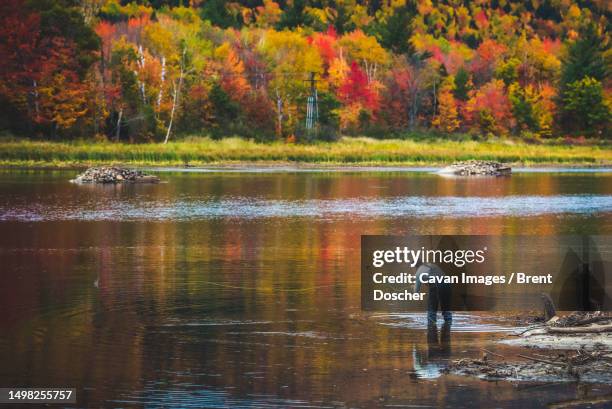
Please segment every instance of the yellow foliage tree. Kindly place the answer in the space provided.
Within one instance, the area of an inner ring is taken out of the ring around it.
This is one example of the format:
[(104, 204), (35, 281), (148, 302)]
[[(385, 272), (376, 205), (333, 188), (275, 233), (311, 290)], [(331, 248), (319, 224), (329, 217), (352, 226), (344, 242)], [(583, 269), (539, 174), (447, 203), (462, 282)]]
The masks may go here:
[(452, 81), (448, 81), (443, 86), (440, 92), (438, 100), (438, 112), (432, 121), (432, 125), (438, 129), (445, 132), (452, 132), (459, 128), (460, 124), (458, 117), (457, 105), (453, 93)]
[(380, 68), (390, 63), (391, 59), (389, 54), (379, 43), (375, 37), (367, 35), (360, 30), (356, 30), (345, 35), (338, 40), (338, 44), (342, 51), (345, 57), (349, 61), (356, 61), (362, 66), (367, 76), (369, 82), (374, 81)]
[(73, 126), (79, 118), (83, 117), (87, 113), (86, 98), (86, 90), (75, 80), (70, 81), (63, 73), (58, 73), (51, 78), (47, 79), (46, 83), (40, 87), (40, 109), (46, 119), (53, 124), (58, 129), (67, 129)]
[(310, 47), (307, 40), (300, 31), (283, 31), (267, 30), (262, 37), (258, 45), (259, 50), (272, 68), (272, 79), (268, 82), (269, 94), (275, 99), (277, 136), (281, 137), (284, 125), (294, 126), (299, 119), (297, 115), (297, 98), (307, 95), (310, 91), (306, 81), (308, 73), (322, 74), (323, 70), (323, 63), (321, 57), (315, 47)]

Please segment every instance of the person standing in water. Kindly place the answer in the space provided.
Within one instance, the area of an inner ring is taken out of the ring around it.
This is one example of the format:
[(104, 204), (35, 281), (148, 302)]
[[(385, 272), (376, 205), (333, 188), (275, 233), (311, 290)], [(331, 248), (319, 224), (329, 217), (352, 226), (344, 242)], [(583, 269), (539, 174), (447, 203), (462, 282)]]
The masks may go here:
[[(427, 312), (428, 324), (435, 324), (437, 320), (437, 312), (440, 308), (445, 324), (452, 324), (452, 313), (450, 309), (451, 305), (451, 283), (435, 283), (429, 283)], [(430, 263), (423, 263), (416, 271), (415, 293), (419, 293), (423, 281), (427, 282), (429, 277), (436, 276), (441, 277), (445, 275), (444, 271), (437, 265)]]

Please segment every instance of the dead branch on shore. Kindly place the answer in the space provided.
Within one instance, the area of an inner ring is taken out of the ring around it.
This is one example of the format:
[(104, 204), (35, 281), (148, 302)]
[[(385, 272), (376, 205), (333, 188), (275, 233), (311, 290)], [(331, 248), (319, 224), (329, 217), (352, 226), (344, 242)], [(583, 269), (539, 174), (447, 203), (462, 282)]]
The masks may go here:
[(543, 359), (532, 357), (526, 355), (518, 354), (519, 357), (530, 360), (536, 362), (545, 363), (551, 365), (560, 365), (565, 366), (568, 364), (561, 362), (557, 362)]
[(537, 329), (541, 329), (546, 327), (546, 325), (544, 324), (539, 324), (537, 325), (531, 326), (526, 328), (522, 331), (517, 333), (516, 335), (522, 335), (530, 331)]
[(484, 348), (481, 348), (482, 351), (489, 354), (499, 357), (503, 359), (505, 359), (506, 358), (502, 355), (488, 350)]

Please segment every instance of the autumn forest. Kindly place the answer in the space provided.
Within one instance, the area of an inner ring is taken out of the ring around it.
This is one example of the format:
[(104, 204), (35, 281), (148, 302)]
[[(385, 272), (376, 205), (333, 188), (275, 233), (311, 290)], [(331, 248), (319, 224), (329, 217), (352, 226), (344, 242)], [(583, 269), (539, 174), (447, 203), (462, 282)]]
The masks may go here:
[(12, 135), (55, 140), (82, 138), (129, 142), (165, 142), (183, 135), (242, 136), (255, 139), (297, 141), (332, 140), (341, 135), (366, 135), (377, 137), (415, 132), (443, 135), (462, 134), (478, 137), (497, 136), (536, 140), (555, 138), (609, 138), (612, 114), (611, 47), (609, 31), (612, 9), (608, 1), (532, 0), (400, 0), (378, 1), (253, 0), (239, 1), (199, 0), (146, 0), (132, 2), (113, 0), (2, 0), (0, 8), (0, 129)]

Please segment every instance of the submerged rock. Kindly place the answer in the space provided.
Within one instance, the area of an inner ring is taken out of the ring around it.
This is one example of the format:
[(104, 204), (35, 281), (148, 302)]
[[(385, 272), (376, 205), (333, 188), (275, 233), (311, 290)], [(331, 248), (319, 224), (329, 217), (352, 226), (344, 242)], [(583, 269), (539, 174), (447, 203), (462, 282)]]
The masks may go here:
[(113, 183), (155, 183), (159, 182), (159, 177), (152, 175), (148, 175), (140, 171), (132, 169), (116, 167), (91, 167), (71, 181), (77, 183), (100, 183), (104, 184)]
[(440, 173), (462, 176), (485, 175), (496, 176), (509, 175), (511, 172), (511, 167), (508, 166), (499, 162), (491, 161), (472, 160), (468, 161), (464, 161), (455, 163), (440, 170)]

